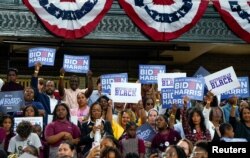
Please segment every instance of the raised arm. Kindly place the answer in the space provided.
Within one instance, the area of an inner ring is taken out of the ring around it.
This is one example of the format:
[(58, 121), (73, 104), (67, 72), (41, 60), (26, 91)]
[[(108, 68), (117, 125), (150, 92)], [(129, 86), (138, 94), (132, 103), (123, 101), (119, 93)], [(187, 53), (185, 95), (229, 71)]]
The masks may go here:
[(40, 69), (42, 66), (40, 62), (39, 62), (35, 64), (34, 71), (31, 81), (31, 86), (34, 90), (34, 95), (36, 98), (39, 94), (38, 85), (38, 76)]
[(93, 91), (93, 86), (92, 73), (93, 75), (92, 71), (89, 70), (87, 74), (87, 85), (88, 83), (87, 90), (85, 91), (85, 95), (88, 99), (89, 98)]
[(147, 117), (143, 104), (143, 103), (141, 99), (138, 103), (139, 111), (139, 116), (141, 120), (141, 125), (145, 123), (146, 123)]
[(189, 127), (187, 115), (187, 109), (188, 99), (189, 101), (188, 97), (184, 97), (183, 101), (184, 99), (184, 102), (182, 114), (182, 123), (183, 129), (185, 134), (188, 133), (188, 132), (190, 128)]
[(65, 72), (64, 68), (61, 68), (60, 71), (60, 75), (58, 87), (59, 95), (62, 97), (64, 97), (65, 93), (64, 88), (64, 78)]

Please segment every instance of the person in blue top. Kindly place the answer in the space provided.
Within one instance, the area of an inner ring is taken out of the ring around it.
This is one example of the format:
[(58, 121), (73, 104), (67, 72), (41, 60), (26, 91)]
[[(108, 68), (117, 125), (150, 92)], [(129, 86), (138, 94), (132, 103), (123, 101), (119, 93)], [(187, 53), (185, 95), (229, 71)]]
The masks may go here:
[(239, 112), (237, 104), (237, 100), (238, 100), (237, 96), (233, 96), (228, 99), (228, 103), (222, 107), (222, 108), (224, 115), (226, 124), (227, 123), (229, 123), (230, 112), (233, 106), (234, 108), (235, 106), (236, 111), (235, 112), (235, 116), (238, 121), (239, 119)]

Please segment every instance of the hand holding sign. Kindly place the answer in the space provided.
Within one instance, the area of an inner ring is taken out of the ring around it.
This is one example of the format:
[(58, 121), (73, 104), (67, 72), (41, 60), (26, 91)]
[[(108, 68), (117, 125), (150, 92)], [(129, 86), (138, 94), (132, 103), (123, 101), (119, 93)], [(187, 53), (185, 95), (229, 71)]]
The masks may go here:
[(37, 62), (36, 64), (35, 62), (35, 71), (39, 71), (42, 66), (41, 62)]
[(92, 77), (93, 73), (90, 69), (87, 73), (87, 77), (90, 78)]
[(60, 70), (60, 76), (64, 76), (65, 74), (65, 69), (62, 67)]
[(186, 95), (183, 99), (184, 107), (183, 105), (184, 109), (186, 109), (189, 101), (189, 99)]

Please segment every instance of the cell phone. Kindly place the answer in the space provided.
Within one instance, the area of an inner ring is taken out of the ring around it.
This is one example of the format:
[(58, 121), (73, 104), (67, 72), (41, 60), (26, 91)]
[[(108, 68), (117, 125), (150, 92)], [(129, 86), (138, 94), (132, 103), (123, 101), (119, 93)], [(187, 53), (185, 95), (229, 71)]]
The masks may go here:
[(102, 120), (100, 119), (96, 119), (95, 126), (97, 126), (101, 125)]

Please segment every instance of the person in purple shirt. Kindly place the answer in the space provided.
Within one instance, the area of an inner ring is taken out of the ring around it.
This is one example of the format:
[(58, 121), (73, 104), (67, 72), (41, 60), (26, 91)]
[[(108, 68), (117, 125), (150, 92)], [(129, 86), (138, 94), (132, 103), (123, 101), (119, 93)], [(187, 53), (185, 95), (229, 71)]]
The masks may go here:
[(7, 82), (4, 82), (6, 83), (2, 86), (1, 91), (15, 91), (24, 90), (24, 87), (21, 85), (17, 83), (16, 84), (17, 78), (17, 76), (18, 70), (14, 68), (9, 68), (7, 74)]
[(156, 148), (158, 151), (159, 152), (164, 152), (166, 148), (170, 145), (173, 145), (177, 143), (181, 138), (180, 134), (176, 131), (170, 128), (169, 129), (168, 122), (168, 118), (164, 115), (159, 115), (156, 120), (156, 125), (158, 129), (159, 132), (156, 134), (152, 141), (152, 143), (151, 148), (155, 150)]
[(57, 104), (53, 113), (53, 122), (50, 123), (46, 126), (45, 131), (45, 138), (50, 147), (50, 150), (49, 157), (52, 158), (56, 157), (59, 145), (64, 141), (67, 140), (71, 142), (76, 145), (79, 143), (80, 133), (81, 135), (80, 130), (77, 126), (70, 122), (70, 114), (68, 106), (64, 103), (61, 103)]

